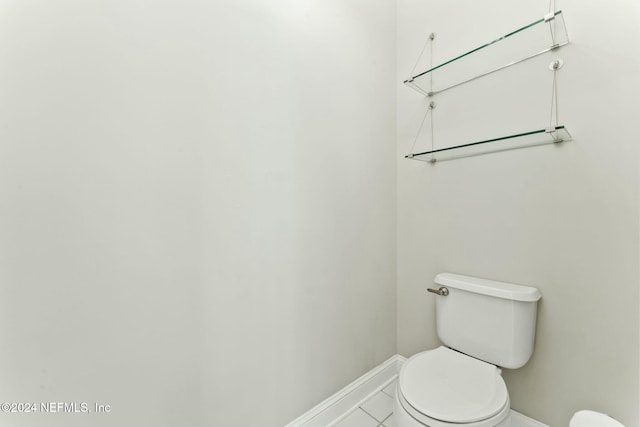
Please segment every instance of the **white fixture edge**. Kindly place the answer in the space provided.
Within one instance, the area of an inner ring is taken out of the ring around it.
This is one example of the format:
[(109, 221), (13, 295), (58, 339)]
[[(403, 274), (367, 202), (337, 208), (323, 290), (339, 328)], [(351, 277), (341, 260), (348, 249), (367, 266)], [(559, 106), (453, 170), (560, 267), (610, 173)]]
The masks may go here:
[(549, 426), (516, 411), (511, 408), (511, 427), (549, 427)]
[[(395, 355), (374, 368), (297, 418), (283, 427), (327, 427), (335, 424), (347, 416), (362, 403), (388, 385), (399, 373), (401, 367), (407, 359), (400, 355)], [(550, 427), (545, 424), (511, 409), (511, 427)]]
[(397, 375), (402, 365), (406, 360), (403, 356), (394, 355), (383, 363), (372, 369), (311, 409), (286, 425), (285, 427), (326, 427), (338, 421), (356, 409), (364, 401), (390, 383)]

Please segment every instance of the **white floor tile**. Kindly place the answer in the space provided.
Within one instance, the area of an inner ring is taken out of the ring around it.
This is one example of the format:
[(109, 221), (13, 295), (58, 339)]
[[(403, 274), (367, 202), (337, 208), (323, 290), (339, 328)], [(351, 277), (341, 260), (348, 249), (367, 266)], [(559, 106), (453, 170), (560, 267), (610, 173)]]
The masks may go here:
[(391, 414), (393, 410), (393, 401), (391, 397), (383, 392), (379, 392), (370, 399), (360, 406), (366, 412), (381, 422)]
[(376, 427), (380, 424), (369, 415), (360, 409), (357, 409), (353, 412), (346, 418), (337, 424), (335, 427)]
[(383, 392), (392, 397), (395, 397), (396, 388), (396, 384), (397, 380), (395, 380), (383, 389)]
[(393, 414), (383, 422), (383, 426), (386, 427), (397, 427), (397, 425), (394, 414)]

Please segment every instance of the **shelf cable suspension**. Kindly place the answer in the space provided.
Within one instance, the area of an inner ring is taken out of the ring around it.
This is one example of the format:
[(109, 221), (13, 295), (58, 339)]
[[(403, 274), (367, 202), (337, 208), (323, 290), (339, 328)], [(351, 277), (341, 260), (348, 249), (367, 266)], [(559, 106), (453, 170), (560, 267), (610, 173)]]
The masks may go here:
[[(558, 71), (563, 65), (563, 59), (555, 59), (550, 63), (548, 67), (553, 73), (549, 120), (549, 124), (546, 128), (529, 132), (486, 140), (450, 147), (435, 149), (433, 110), (435, 109), (436, 105), (435, 101), (430, 101), (417, 133), (413, 141), (410, 152), (405, 157), (411, 159), (431, 163), (435, 163), (439, 160), (435, 157), (436, 153), (484, 144), (508, 139), (524, 137), (537, 134), (548, 134), (551, 138), (551, 143), (558, 143), (572, 139), (564, 125), (560, 125), (559, 118), (558, 95)], [(417, 153), (415, 153), (415, 147), (424, 127), (428, 115), (430, 119), (430, 140), (431, 150)], [(533, 145), (540, 145), (539, 142)], [(427, 160), (426, 155), (430, 155)]]
[[(430, 33), (411, 72), (413, 76), (429, 45), (429, 70), (409, 78), (404, 83), (426, 96), (430, 98), (443, 91), (478, 78), (541, 54), (556, 49), (570, 41), (567, 40), (558, 41), (557, 37), (556, 18), (561, 15), (561, 11), (554, 12), (555, 8), (555, 0), (549, 0), (549, 13), (542, 19), (502, 37), (460, 56), (435, 67), (433, 63), (434, 41), (436, 37), (436, 33)], [(433, 71), (439, 68), (486, 47), (503, 39), (542, 22), (548, 23), (552, 42), (551, 46), (544, 50), (520, 60), (514, 61), (506, 65), (439, 90), (433, 90)], [(553, 72), (553, 76), (551, 92), (551, 105), (548, 127), (531, 131), (459, 145), (436, 149), (435, 145), (434, 118), (434, 111), (436, 104), (433, 100), (429, 102), (409, 152), (405, 157), (411, 159), (431, 163), (438, 162), (434, 154), (442, 152), (486, 144), (494, 142), (547, 134), (551, 137), (551, 141), (531, 145), (537, 145), (567, 141), (573, 139), (565, 127), (559, 124), (558, 91), (558, 79), (557, 72), (563, 65), (563, 59), (555, 59), (550, 63), (548, 68)], [(416, 153), (415, 148), (425, 125), (429, 116), (431, 150)], [(429, 73), (429, 88), (421, 87), (413, 83), (415, 79)], [(510, 148), (506, 148), (494, 151), (502, 151)], [(566, 28), (562, 34), (566, 36)], [(564, 20), (562, 24), (564, 29)]]
[(545, 22), (549, 23), (549, 27), (552, 43), (551, 48), (553, 49), (558, 47), (557, 38), (556, 40), (557, 29), (555, 15), (554, 10), (555, 12), (555, 0), (550, 0), (549, 5), (548, 14), (544, 18)]
[[(430, 127), (431, 147), (431, 151), (435, 152), (434, 126), (433, 111), (437, 105), (434, 101), (430, 101), (417, 133), (407, 157), (409, 158), (413, 158), (416, 144), (418, 140), (427, 117), (428, 115), (430, 118)], [(429, 54), (430, 58), (429, 67), (433, 67), (433, 42), (437, 34), (433, 32), (429, 34), (428, 39), (423, 48), (418, 59), (411, 72), (412, 76), (426, 49), (427, 45), (429, 45)], [(433, 73), (430, 74), (430, 92), (424, 94), (428, 96), (433, 92)], [(429, 162), (435, 163), (436, 159), (433, 153)]]
[(549, 68), (553, 73), (553, 77), (551, 97), (551, 103), (549, 125), (545, 132), (550, 134), (555, 142), (560, 142), (564, 140), (558, 136), (557, 131), (559, 124), (558, 94), (558, 85), (557, 72), (563, 65), (563, 61), (560, 59), (556, 59), (550, 63)]
[[(504, 69), (556, 49), (569, 43), (568, 37), (562, 11), (555, 11), (555, 0), (550, 0), (548, 13), (541, 18), (529, 24), (519, 28), (467, 52), (453, 58), (438, 65), (431, 64), (429, 69), (414, 75), (417, 66), (420, 62), (427, 47), (426, 42), (410, 76), (403, 83), (420, 93), (430, 97)], [(487, 64), (487, 68), (477, 74), (470, 73), (454, 82), (449, 82), (435, 89), (431, 84), (428, 90), (426, 84), (432, 82), (434, 72), (455, 63), (469, 56), (487, 49), (491, 46), (498, 45), (504, 40), (511, 39), (519, 34), (540, 28), (548, 26), (551, 42), (541, 50), (532, 52), (525, 56), (502, 65), (494, 66)], [(432, 33), (428, 42), (434, 40), (430, 38), (436, 35)], [(425, 78), (428, 73), (431, 79)]]

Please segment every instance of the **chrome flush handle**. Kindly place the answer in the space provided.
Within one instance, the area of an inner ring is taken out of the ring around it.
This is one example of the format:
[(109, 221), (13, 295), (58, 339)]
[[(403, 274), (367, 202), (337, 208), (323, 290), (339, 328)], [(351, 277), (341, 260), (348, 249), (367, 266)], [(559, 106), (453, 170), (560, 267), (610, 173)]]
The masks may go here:
[(428, 288), (427, 291), (441, 296), (446, 296), (449, 294), (449, 290), (445, 287), (441, 287), (437, 289)]

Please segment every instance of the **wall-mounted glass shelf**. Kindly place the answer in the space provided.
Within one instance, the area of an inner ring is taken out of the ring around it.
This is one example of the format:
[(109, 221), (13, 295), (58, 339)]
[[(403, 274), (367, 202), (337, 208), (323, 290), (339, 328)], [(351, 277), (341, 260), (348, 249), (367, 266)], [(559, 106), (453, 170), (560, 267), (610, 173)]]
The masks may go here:
[[(424, 95), (431, 96), (527, 60), (560, 47), (569, 43), (567, 32), (562, 11), (557, 11), (496, 39), (422, 72), (404, 81), (407, 85)], [(522, 58), (521, 54), (526, 51), (530, 52)], [(480, 51), (484, 55), (472, 55)]]
[(405, 158), (427, 162), (433, 162), (460, 158), (515, 149), (562, 142), (571, 140), (572, 138), (566, 127), (561, 125), (546, 129), (542, 129), (511, 135), (474, 142), (428, 151), (406, 155)]

